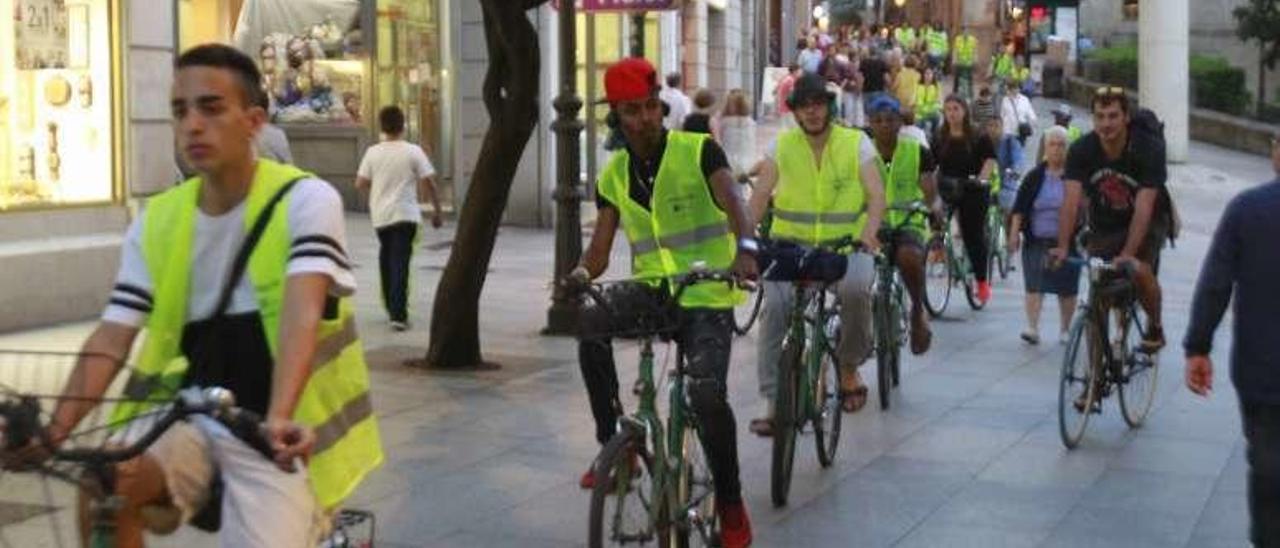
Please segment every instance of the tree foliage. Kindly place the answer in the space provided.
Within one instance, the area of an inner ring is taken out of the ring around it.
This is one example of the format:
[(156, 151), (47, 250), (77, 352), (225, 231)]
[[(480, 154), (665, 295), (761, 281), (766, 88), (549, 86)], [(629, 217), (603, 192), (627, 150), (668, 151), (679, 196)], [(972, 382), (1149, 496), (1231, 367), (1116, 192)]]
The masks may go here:
[(1257, 93), (1258, 109), (1261, 113), (1266, 102), (1265, 77), (1266, 70), (1275, 68), (1280, 59), (1280, 0), (1248, 0), (1246, 4), (1236, 7), (1233, 11), (1233, 15), (1237, 21), (1237, 35), (1243, 42), (1254, 41), (1259, 42), (1260, 59), (1258, 88)]

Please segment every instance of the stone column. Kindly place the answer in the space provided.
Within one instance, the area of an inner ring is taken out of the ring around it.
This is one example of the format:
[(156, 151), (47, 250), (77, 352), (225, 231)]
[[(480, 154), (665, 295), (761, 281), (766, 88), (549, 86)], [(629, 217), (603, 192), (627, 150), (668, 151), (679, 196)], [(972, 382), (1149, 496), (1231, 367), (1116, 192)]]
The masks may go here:
[(682, 14), (683, 75), (684, 79), (683, 85), (686, 90), (691, 90), (708, 85), (708, 7), (705, 0), (697, 0), (684, 3)]
[(1142, 0), (1139, 7), (1139, 101), (1143, 106), (1152, 110), (1164, 121), (1169, 161), (1179, 163), (1187, 161), (1189, 133), (1190, 84), (1189, 73), (1189, 0)]

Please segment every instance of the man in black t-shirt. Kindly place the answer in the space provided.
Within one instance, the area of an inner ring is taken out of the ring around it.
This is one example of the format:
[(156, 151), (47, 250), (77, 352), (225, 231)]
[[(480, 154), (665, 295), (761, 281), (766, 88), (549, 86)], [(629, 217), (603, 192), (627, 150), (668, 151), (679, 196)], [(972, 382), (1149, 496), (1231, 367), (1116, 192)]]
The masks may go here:
[(1078, 208), (1082, 197), (1088, 199), (1087, 223), (1089, 235), (1086, 245), (1090, 255), (1132, 267), (1140, 303), (1149, 317), (1150, 328), (1140, 346), (1148, 353), (1157, 352), (1164, 344), (1161, 316), (1161, 292), (1155, 272), (1161, 247), (1169, 229), (1167, 217), (1158, 205), (1158, 198), (1167, 180), (1165, 158), (1155, 152), (1160, 148), (1143, 136), (1130, 131), (1130, 103), (1120, 88), (1102, 88), (1092, 101), (1094, 130), (1073, 144), (1069, 150), (1065, 175), (1066, 193), (1060, 217), (1058, 246), (1049, 252), (1056, 263), (1064, 260), (1076, 227)]

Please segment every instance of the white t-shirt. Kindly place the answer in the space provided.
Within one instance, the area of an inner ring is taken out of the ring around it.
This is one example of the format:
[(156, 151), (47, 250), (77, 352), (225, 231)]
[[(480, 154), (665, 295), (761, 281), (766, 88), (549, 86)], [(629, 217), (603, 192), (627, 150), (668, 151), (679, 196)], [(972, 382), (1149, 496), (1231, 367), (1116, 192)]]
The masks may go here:
[(1001, 99), (1001, 116), (1004, 134), (1017, 136), (1019, 123), (1033, 124), (1038, 118), (1030, 101), (1024, 94), (1018, 93), (1015, 97), (1005, 96)]
[(371, 180), (370, 201), (370, 213), (374, 227), (378, 228), (401, 222), (419, 223), (422, 215), (418, 204), (417, 183), (423, 178), (435, 175), (434, 168), (422, 148), (415, 144), (397, 139), (382, 142), (372, 146), (366, 151), (358, 170), (358, 176)]
[[(289, 237), (294, 242), (286, 272), (289, 276), (306, 273), (327, 274), (333, 281), (329, 292), (335, 296), (349, 296), (355, 291), (356, 283), (346, 251), (345, 222), (340, 195), (330, 184), (320, 179), (311, 178), (298, 181), (278, 207), (288, 207)], [(188, 322), (206, 319), (212, 316), (235, 257), (246, 236), (244, 201), (230, 211), (219, 216), (210, 216), (198, 210), (194, 229), (190, 291), (186, 316)], [(139, 215), (128, 229), (122, 251), (121, 265), (110, 300), (102, 316), (102, 320), (142, 328), (151, 312), (154, 295), (154, 285), (143, 256), (142, 239), (144, 215)], [(237, 314), (257, 311), (258, 304), (247, 270), (235, 288), (226, 313)]]
[(899, 132), (899, 136), (908, 137), (917, 141), (923, 145), (926, 149), (929, 148), (929, 140), (925, 131), (917, 126), (911, 125), (903, 125)]

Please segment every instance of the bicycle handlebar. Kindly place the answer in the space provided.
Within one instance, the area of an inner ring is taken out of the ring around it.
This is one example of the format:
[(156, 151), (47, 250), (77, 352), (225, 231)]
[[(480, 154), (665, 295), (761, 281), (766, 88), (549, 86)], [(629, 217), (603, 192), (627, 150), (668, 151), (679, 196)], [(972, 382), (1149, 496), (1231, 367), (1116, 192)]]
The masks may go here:
[(141, 455), (178, 421), (194, 415), (204, 415), (216, 419), (225, 426), (238, 438), (269, 460), (274, 460), (275, 454), (261, 429), (262, 418), (252, 411), (236, 407), (234, 394), (229, 390), (219, 387), (200, 388), (190, 387), (179, 392), (167, 411), (139, 438), (127, 446), (110, 449), (62, 449), (54, 447), (47, 431), (39, 425), (39, 407), (34, 398), (24, 398), (15, 404), (0, 405), (0, 416), (5, 420), (4, 445), (7, 450), (23, 448), (36, 438), (47, 449), (54, 460), (84, 463), (116, 463), (126, 461)]

